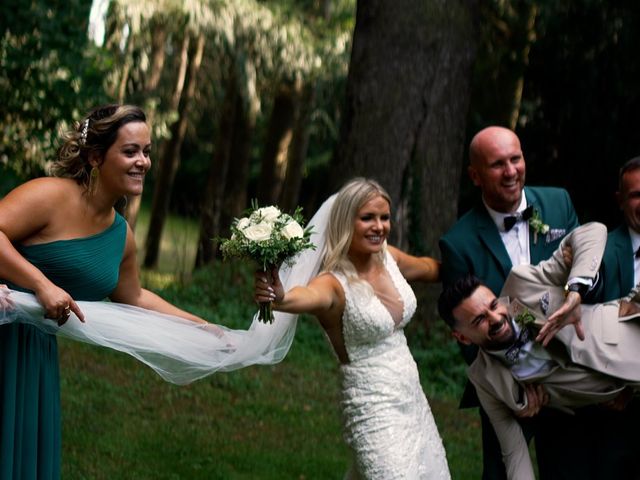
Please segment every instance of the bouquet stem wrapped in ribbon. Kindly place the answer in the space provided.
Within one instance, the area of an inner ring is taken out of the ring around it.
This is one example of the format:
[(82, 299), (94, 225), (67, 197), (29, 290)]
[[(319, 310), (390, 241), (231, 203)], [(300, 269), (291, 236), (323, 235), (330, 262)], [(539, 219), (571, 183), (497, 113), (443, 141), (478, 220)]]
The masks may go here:
[[(247, 258), (256, 262), (261, 269), (269, 275), (271, 269), (284, 263), (291, 265), (296, 255), (307, 248), (316, 248), (310, 240), (311, 228), (303, 229), (304, 221), (299, 206), (292, 215), (285, 213), (275, 206), (259, 207), (254, 199), (251, 208), (246, 212), (246, 216), (235, 220), (231, 226), (231, 238), (222, 240), (220, 248), (225, 259), (230, 258)], [(273, 314), (271, 302), (260, 303), (259, 320), (265, 322), (273, 322)]]

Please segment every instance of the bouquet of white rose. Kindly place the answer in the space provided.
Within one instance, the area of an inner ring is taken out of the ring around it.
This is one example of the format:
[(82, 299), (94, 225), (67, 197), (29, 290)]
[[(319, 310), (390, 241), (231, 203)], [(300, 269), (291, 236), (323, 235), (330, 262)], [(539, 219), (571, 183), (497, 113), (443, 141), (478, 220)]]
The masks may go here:
[[(304, 222), (299, 206), (292, 215), (284, 213), (277, 207), (271, 206), (259, 208), (255, 199), (251, 208), (243, 218), (235, 219), (231, 227), (231, 238), (222, 240), (220, 246), (224, 258), (247, 258), (256, 262), (265, 272), (283, 263), (290, 265), (296, 254), (306, 249), (316, 247), (310, 242), (311, 228), (303, 229)], [(273, 322), (273, 315), (270, 302), (260, 303), (259, 320)]]

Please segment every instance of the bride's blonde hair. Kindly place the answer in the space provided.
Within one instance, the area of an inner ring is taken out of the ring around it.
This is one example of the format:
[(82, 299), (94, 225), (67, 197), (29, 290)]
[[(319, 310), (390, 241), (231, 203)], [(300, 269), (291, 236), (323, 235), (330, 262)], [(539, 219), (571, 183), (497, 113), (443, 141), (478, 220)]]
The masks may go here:
[[(354, 178), (342, 187), (338, 193), (331, 210), (326, 236), (326, 243), (323, 264), (323, 271), (337, 271), (343, 273), (349, 281), (357, 281), (358, 277), (354, 267), (348, 257), (348, 252), (353, 238), (354, 224), (357, 214), (364, 204), (376, 197), (383, 197), (391, 206), (391, 200), (389, 195), (383, 187), (375, 180), (363, 178)], [(380, 262), (384, 257), (386, 250), (386, 241), (380, 253), (376, 254)]]

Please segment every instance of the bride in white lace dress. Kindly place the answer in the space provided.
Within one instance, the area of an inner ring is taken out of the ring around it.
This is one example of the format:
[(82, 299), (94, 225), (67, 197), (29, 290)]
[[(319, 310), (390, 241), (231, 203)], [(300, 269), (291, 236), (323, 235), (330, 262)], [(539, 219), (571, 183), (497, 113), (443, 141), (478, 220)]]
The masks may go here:
[(355, 179), (343, 187), (337, 195), (327, 201), (332, 203), (321, 250), (322, 272), (305, 286), (296, 286), (285, 292), (275, 269), (270, 275), (256, 273), (255, 296), (257, 301), (272, 301), (276, 310), (294, 313), (312, 313), (317, 317), (327, 334), (341, 363), (342, 383), (342, 402), (345, 437), (354, 454), (354, 464), (348, 475), (352, 478), (377, 479), (449, 479), (450, 475), (442, 442), (429, 406), (420, 384), (417, 368), (408, 348), (403, 330), (416, 309), (416, 299), (407, 281), (438, 281), (439, 264), (430, 257), (414, 257), (385, 244), (390, 228), (390, 198), (381, 186), (372, 180)]

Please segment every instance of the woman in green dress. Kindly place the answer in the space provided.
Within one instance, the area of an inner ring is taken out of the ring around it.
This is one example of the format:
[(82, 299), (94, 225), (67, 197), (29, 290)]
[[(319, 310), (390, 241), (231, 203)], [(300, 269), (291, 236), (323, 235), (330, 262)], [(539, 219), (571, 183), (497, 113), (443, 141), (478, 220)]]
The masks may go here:
[[(140, 286), (134, 236), (126, 221), (114, 210), (115, 203), (124, 196), (142, 194), (144, 177), (150, 167), (151, 137), (144, 112), (136, 106), (109, 105), (96, 108), (66, 134), (53, 167), (54, 177), (34, 179), (16, 188), (0, 201), (0, 279), (14, 289), (33, 292), (45, 311), (46, 317), (63, 325), (72, 311), (81, 321), (85, 317), (75, 300), (110, 300), (186, 318), (201, 323), (205, 321), (180, 309)], [(17, 479), (57, 479), (60, 475), (61, 432), (58, 363), (56, 337), (31, 325), (18, 322), (0, 326), (0, 480)]]

